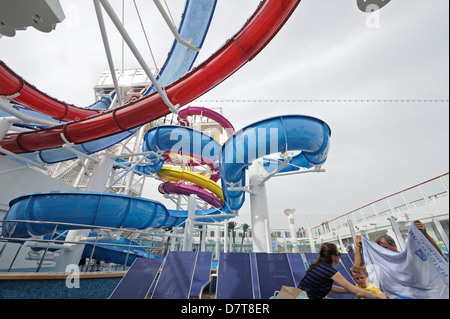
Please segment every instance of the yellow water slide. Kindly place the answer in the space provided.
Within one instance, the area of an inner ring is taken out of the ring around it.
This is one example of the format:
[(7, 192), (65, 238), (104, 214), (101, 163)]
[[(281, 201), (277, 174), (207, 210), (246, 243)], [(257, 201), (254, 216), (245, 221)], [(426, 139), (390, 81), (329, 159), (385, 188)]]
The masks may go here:
[(217, 183), (205, 176), (198, 173), (188, 170), (175, 167), (167, 167), (165, 166), (156, 174), (160, 177), (168, 181), (177, 182), (182, 180), (190, 182), (210, 191), (216, 195), (224, 203), (224, 198), (222, 189)]

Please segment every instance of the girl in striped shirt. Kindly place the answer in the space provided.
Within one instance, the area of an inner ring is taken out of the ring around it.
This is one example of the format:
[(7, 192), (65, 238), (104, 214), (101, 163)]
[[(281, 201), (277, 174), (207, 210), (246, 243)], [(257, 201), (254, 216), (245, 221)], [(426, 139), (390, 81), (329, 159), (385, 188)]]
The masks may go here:
[[(340, 257), (340, 253), (335, 245), (331, 243), (324, 243), (321, 247), (318, 259), (310, 265), (303, 279), (298, 286), (301, 289), (306, 291), (310, 299), (322, 299), (326, 297), (328, 293), (344, 294), (353, 293), (357, 298), (376, 299), (388, 299), (385, 293), (377, 295), (370, 292), (354, 286), (354, 285), (346, 280), (334, 267), (339, 263)], [(337, 283), (340, 287), (333, 285), (333, 283)]]

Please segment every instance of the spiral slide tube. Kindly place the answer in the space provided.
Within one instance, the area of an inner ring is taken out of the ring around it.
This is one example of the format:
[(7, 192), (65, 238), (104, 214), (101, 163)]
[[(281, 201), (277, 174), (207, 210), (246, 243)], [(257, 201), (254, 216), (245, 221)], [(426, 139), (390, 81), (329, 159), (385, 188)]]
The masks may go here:
[[(211, 20), (214, 13), (217, 0), (209, 1), (205, 5), (205, 0), (190, 0), (186, 2), (185, 12), (179, 29), (179, 33), (192, 40), (197, 47), (201, 47), (208, 32)], [(175, 41), (164, 66), (160, 74), (161, 79), (166, 83), (172, 83), (170, 79), (178, 78), (185, 74), (192, 66), (199, 52), (193, 53), (185, 49), (187, 48)], [(112, 146), (124, 140), (135, 133), (140, 128), (140, 127), (107, 137), (73, 146), (76, 151), (86, 154), (92, 154)], [(23, 154), (24, 157), (35, 162), (37, 158), (44, 163), (51, 164), (76, 158), (73, 152), (65, 148), (60, 147), (58, 148), (45, 149), (35, 153)], [(0, 88), (3, 82), (0, 81)], [(150, 87), (149, 91), (153, 90)]]
[[(183, 106), (205, 93), (223, 81), (257, 55), (270, 41), (282, 27), (299, 4), (300, 0), (264, 0), (252, 17), (238, 34), (225, 44), (219, 51), (198, 67), (174, 83), (166, 87), (167, 94), (174, 105), (178, 104)], [(159, 95), (154, 93), (125, 106), (112, 110), (78, 121), (36, 132), (31, 132), (7, 135), (0, 144), (5, 149), (14, 153), (25, 153), (63, 146), (67, 141), (77, 144), (83, 143), (126, 131), (149, 122), (170, 113), (167, 107)]]
[[(27, 82), (8, 68), (4, 62), (0, 61), (0, 95), (11, 96), (20, 93), (17, 97), (12, 98), (13, 101), (35, 111), (51, 116), (57, 120), (65, 122), (83, 119), (90, 116), (98, 114), (100, 109), (107, 109), (112, 101), (108, 98), (102, 99), (85, 108), (82, 108), (59, 101), (42, 92)], [(207, 33), (216, 7), (217, 0), (187, 0), (179, 29), (180, 36), (191, 40), (199, 49), (203, 44)], [(199, 52), (191, 51), (187, 51), (185, 46), (179, 43), (175, 40), (167, 59), (160, 73), (161, 82), (168, 84), (172, 83), (190, 70)], [(146, 94), (153, 93), (154, 89), (150, 88)]]

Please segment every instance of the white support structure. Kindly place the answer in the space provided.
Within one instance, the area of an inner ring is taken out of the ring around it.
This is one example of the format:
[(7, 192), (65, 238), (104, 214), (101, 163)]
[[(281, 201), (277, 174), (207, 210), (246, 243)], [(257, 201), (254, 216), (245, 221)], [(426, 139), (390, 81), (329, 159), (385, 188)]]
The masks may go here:
[(97, 162), (95, 166), (88, 184), (86, 189), (87, 191), (104, 192), (105, 188), (107, 182), (114, 163), (114, 161), (109, 153), (100, 153), (98, 164)]
[(195, 212), (197, 203), (197, 196), (195, 195), (190, 195), (189, 199), (188, 210), (188, 217), (186, 220), (185, 224), (185, 228), (183, 242), (183, 251), (192, 251), (193, 241), (193, 233), (195, 221)]
[(228, 220), (224, 220), (223, 222), (224, 226), (224, 237), (223, 235), (224, 241), (224, 253), (227, 253), (228, 251)]
[(263, 179), (261, 172), (263, 165), (261, 160), (255, 160), (249, 168), (249, 184), (252, 190), (250, 196), (252, 229), (253, 245), (253, 252), (270, 252), (271, 248), (270, 241), (270, 227), (266, 188), (264, 183), (262, 183)]
[(15, 109), (7, 99), (0, 97), (0, 110), (2, 110), (15, 117), (25, 122), (30, 123), (36, 123), (48, 126), (54, 126), (59, 124), (58, 122), (44, 119), (30, 115), (28, 115)]
[(119, 32), (133, 54), (143, 69), (162, 98), (165, 103), (168, 107), (172, 113), (178, 114), (178, 106), (174, 106), (170, 101), (165, 91), (159, 84), (142, 56), (118, 17), (113, 9), (107, 0), (99, 0)]
[(294, 216), (293, 216), (296, 210), (297, 209), (285, 209), (284, 212), (288, 217), (288, 221), (291, 237), (291, 241), (293, 245), (298, 244), (297, 239), (295, 225)]
[[(391, 224), (393, 232), (394, 233), (397, 240), (395, 241), (397, 242), (399, 247), (398, 247), (400, 251), (404, 251), (405, 249), (405, 242), (402, 236), (396, 221), (397, 220), (391, 217), (388, 219)], [(393, 237), (392, 235), (391, 237)]]
[[(85, 244), (80, 244), (66, 243), (63, 245), (69, 247), (66, 249), (60, 250), (60, 254), (56, 261), (55, 269), (52, 271), (57, 272), (65, 272), (68, 265), (74, 265), (78, 266), (80, 260), (85, 246)], [(66, 242), (76, 242), (80, 241), (84, 238), (89, 236), (90, 230), (71, 230), (67, 232)]]
[(192, 39), (190, 40), (191, 42), (189, 42), (182, 38), (178, 32), (177, 28), (175, 26), (172, 22), (169, 16), (162, 5), (159, 0), (154, 0), (154, 2), (168, 26), (177, 41), (190, 49), (194, 50), (194, 51), (198, 52), (201, 50), (192, 44)]
[(447, 250), (448, 252), (450, 248), (449, 245), (449, 239), (445, 231), (440, 222), (437, 218), (433, 218), (432, 220)]
[(315, 253), (316, 251), (314, 240), (310, 224), (308, 217), (307, 219), (306, 217), (305, 221), (307, 229), (309, 241), (310, 247), (312, 253)]
[(104, 45), (110, 71), (116, 93), (117, 98), (120, 106), (122, 106), (123, 102), (119, 88), (117, 77), (115, 71), (113, 60), (110, 47), (108, 38), (104, 21), (103, 16), (100, 5), (99, 0), (93, 0), (101, 33)]

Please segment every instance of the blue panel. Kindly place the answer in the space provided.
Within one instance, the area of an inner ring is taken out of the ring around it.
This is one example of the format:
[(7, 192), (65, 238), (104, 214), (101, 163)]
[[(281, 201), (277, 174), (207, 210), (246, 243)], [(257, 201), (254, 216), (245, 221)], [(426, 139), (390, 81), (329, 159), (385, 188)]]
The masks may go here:
[(354, 265), (354, 260), (355, 254), (353, 253), (349, 253), (346, 255), (348, 255)]
[(261, 294), (261, 299), (268, 299), (273, 296), (275, 291), (280, 290), (283, 285), (294, 287), (294, 280), (288, 258), (286, 254), (278, 254), (256, 253), (257, 266), (258, 270), (259, 285)]
[(193, 279), (192, 284), (191, 290), (189, 295), (192, 297), (199, 297), (202, 291), (205, 286), (210, 280), (211, 273), (212, 257), (212, 252), (199, 252), (197, 258)]
[(317, 259), (319, 255), (318, 253), (307, 253), (303, 254), (305, 255), (308, 266), (309, 265), (317, 260)]
[(251, 274), (250, 255), (247, 253), (221, 253), (219, 259), (217, 287), (216, 299), (253, 299), (253, 292)]
[(117, 287), (115, 289), (109, 299), (144, 299), (149, 291), (150, 287), (154, 280), (162, 263), (163, 259), (153, 259), (137, 258)]
[(188, 299), (192, 281), (194, 269), (197, 257), (197, 252), (181, 252), (183, 251), (175, 252), (171, 251), (166, 258), (164, 265), (152, 296), (152, 299)]
[(288, 253), (287, 255), (289, 260), (294, 278), (295, 284), (296, 288), (304, 277), (306, 270), (301, 254), (297, 253)]
[(344, 265), (345, 268), (350, 275), (352, 275), (351, 274), (350, 270), (352, 266), (353, 268), (354, 263), (349, 255), (350, 254), (341, 254), (341, 261)]

